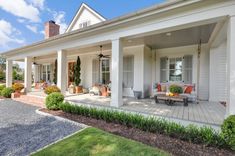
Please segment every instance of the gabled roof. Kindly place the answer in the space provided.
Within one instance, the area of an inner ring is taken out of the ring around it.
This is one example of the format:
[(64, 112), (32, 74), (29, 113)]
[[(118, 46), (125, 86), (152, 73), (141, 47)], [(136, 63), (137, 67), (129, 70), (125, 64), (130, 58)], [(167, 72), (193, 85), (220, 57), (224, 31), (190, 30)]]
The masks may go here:
[(82, 3), (76, 14), (69, 25), (65, 32), (67, 32), (71, 31), (73, 27), (76, 23), (84, 9), (87, 9), (89, 11), (95, 16), (102, 21), (106, 21), (106, 19), (96, 11), (87, 5), (88, 4)]

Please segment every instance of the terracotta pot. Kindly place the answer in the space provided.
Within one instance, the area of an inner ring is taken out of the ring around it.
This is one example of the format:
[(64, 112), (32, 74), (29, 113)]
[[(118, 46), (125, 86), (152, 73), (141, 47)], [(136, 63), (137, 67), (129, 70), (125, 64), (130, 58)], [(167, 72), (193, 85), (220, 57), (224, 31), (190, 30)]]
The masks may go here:
[(83, 91), (83, 87), (81, 86), (76, 86), (75, 89), (77, 94), (80, 93), (84, 92)]
[(179, 96), (179, 93), (173, 93), (174, 96)]

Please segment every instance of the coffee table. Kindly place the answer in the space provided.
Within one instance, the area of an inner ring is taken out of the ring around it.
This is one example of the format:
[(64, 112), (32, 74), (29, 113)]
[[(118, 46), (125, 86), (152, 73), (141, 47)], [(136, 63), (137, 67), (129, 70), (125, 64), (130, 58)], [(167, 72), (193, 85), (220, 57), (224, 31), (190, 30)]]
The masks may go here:
[(182, 95), (174, 96), (169, 96), (165, 94), (159, 94), (154, 96), (155, 102), (155, 103), (159, 103), (159, 99), (160, 100), (166, 101), (164, 102), (168, 105), (172, 105), (176, 102), (183, 102), (184, 106), (188, 106), (188, 97)]

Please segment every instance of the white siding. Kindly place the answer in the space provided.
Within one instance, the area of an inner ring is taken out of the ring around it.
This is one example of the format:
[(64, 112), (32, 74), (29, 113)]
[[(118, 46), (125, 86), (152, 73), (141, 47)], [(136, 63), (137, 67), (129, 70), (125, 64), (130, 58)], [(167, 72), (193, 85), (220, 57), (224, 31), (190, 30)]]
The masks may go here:
[(102, 22), (102, 20), (95, 16), (92, 12), (85, 8), (84, 8), (81, 13), (79, 17), (76, 22), (72, 28), (72, 30), (76, 30), (79, 29), (79, 24), (83, 22), (90, 21), (90, 25), (92, 25), (97, 23)]
[[(193, 76), (192, 83), (197, 85), (197, 67), (198, 61), (197, 57), (198, 51), (198, 45), (189, 45), (191, 46), (175, 47), (171, 48), (157, 49), (156, 52), (156, 67), (155, 78), (156, 76), (155, 82), (153, 79), (153, 83), (161, 82), (160, 81), (160, 58), (163, 57), (182, 57), (185, 55), (193, 55)], [(203, 45), (202, 48), (201, 56), (200, 61), (200, 73), (199, 95), (199, 99), (204, 100), (208, 100), (209, 98), (209, 53), (207, 49), (208, 49), (206, 45)]]
[(226, 101), (227, 95), (227, 90), (226, 83), (227, 85), (226, 76), (227, 75), (226, 68), (226, 42), (223, 42), (221, 45), (215, 48), (212, 48), (210, 51), (210, 98), (209, 96), (210, 101)]
[(209, 51), (207, 47), (208, 46), (202, 46), (201, 54), (200, 59), (200, 70), (199, 87), (199, 99), (202, 100), (209, 100)]

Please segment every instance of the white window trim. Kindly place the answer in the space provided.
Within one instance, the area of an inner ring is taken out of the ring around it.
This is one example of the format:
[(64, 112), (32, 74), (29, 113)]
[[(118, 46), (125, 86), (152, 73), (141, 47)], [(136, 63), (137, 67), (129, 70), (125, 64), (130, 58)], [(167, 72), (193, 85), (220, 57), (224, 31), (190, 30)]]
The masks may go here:
[[(46, 66), (46, 81), (53, 81), (51, 80), (52, 76), (53, 72), (52, 74), (53, 70), (52, 72), (52, 65), (49, 63), (44, 63), (46, 64), (42, 64), (41, 77), (42, 81), (43, 79), (43, 66)], [(47, 66), (50, 66), (51, 71), (50, 76), (50, 80), (48, 80), (48, 71)]]
[[(187, 56), (186, 53), (185, 55), (171, 56), (164, 56), (160, 57), (160, 59), (163, 58), (167, 58), (167, 64), (166, 75), (166, 79), (167, 77), (166, 81), (172, 83), (184, 83), (184, 78), (185, 74), (184, 76), (185, 71), (184, 66), (184, 57)], [(168, 61), (172, 58), (182, 58), (182, 81), (171, 81), (169, 80), (170, 68), (169, 70), (170, 61)], [(192, 80), (191, 80), (193, 84), (193, 67), (194, 55), (190, 54), (187, 55), (191, 55), (192, 57), (192, 69), (191, 67), (192, 73)], [(161, 73), (161, 65), (159, 68), (160, 70), (160, 75)]]
[[(102, 75), (104, 73), (109, 73), (110, 74), (110, 78), (111, 78), (110, 65), (111, 65), (110, 60), (112, 59), (108, 58), (104, 58), (100, 59), (100, 63), (99, 61), (100, 65), (100, 73), (99, 77), (100, 75), (99, 79), (101, 84), (103, 84), (102, 79), (103, 78)], [(102, 71), (102, 60), (108, 60), (109, 62), (109, 71)]]

